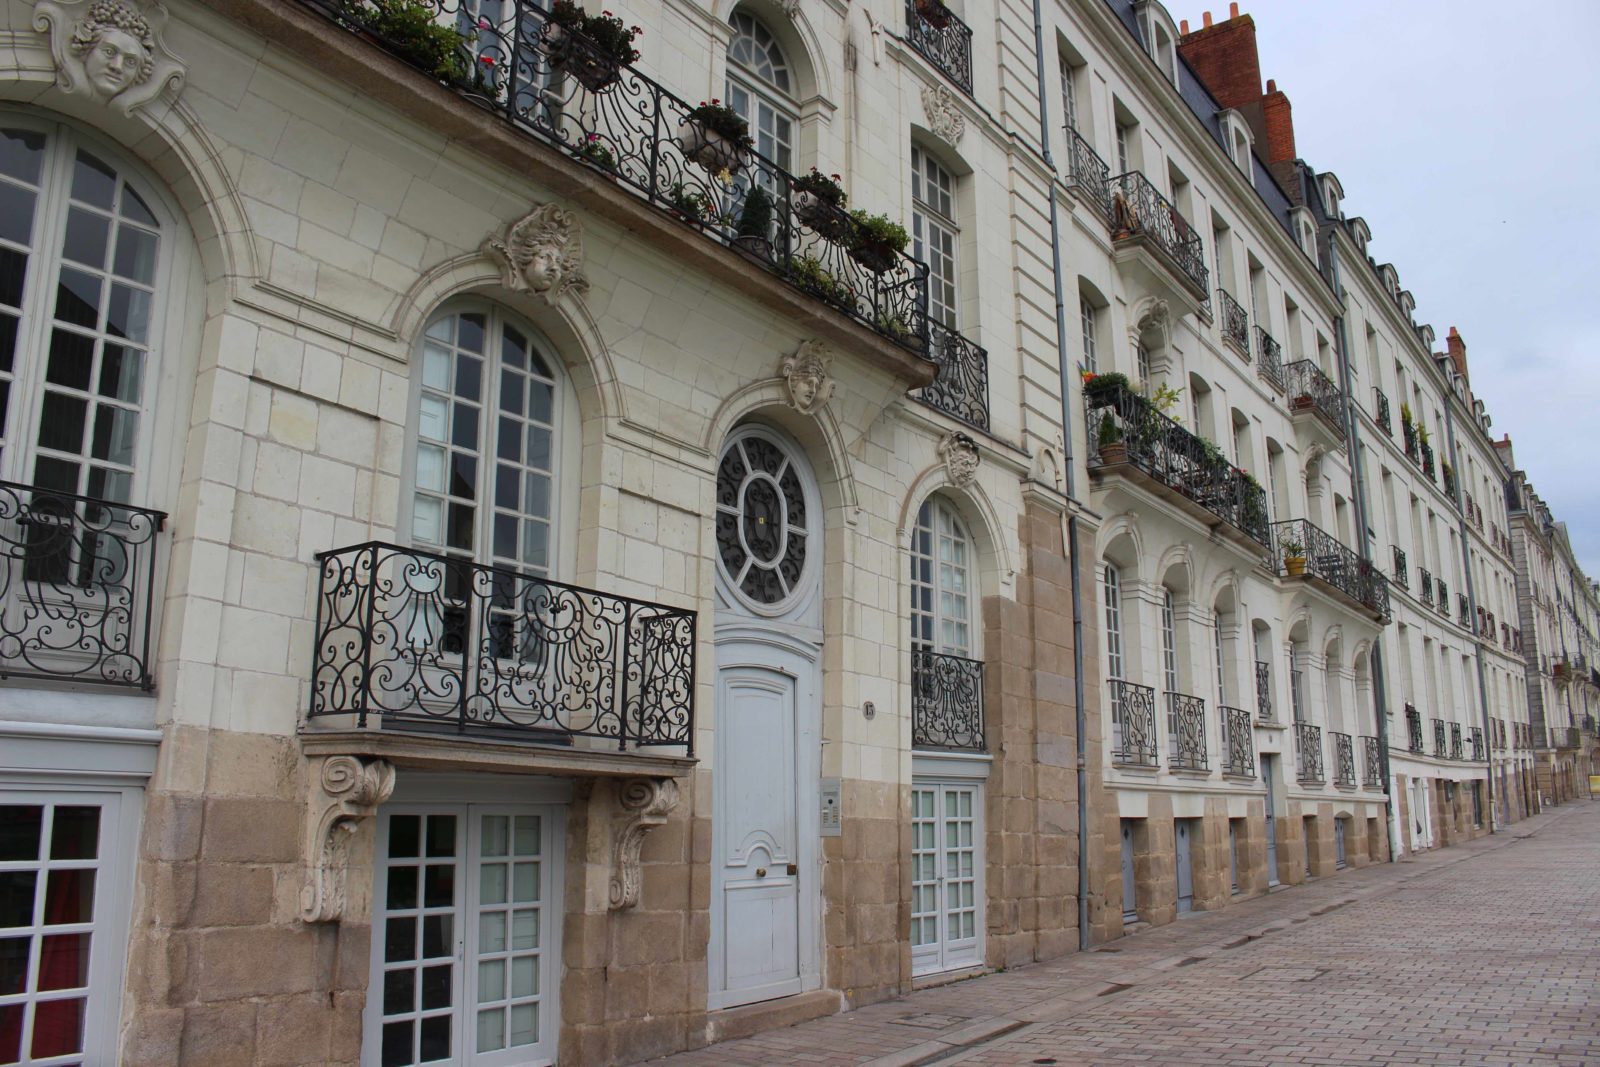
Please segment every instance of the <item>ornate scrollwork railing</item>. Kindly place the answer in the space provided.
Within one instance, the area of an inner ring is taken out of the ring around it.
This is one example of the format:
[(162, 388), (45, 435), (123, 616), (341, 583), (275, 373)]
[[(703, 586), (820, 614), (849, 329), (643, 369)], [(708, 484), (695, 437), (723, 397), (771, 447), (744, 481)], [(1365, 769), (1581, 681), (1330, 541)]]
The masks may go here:
[(1321, 734), (1321, 728), (1310, 723), (1296, 722), (1294, 728), (1296, 738), (1297, 778), (1300, 782), (1311, 784), (1324, 782), (1323, 757)]
[(984, 664), (977, 660), (914, 648), (912, 655), (912, 737), (914, 748), (981, 752), (985, 750), (983, 691)]
[(1383, 790), (1379, 740), (1376, 736), (1362, 736), (1363, 764), (1363, 784), (1365, 788), (1379, 791)]
[(1392, 565), (1391, 580), (1405, 590), (1410, 588), (1407, 558), (1407, 554), (1398, 546), (1391, 546), (1392, 556)]
[(1176, 770), (1209, 770), (1209, 759), (1206, 735), (1205, 702), (1203, 698), (1185, 694), (1167, 693), (1167, 725), (1170, 742), (1169, 766)]
[(166, 520), (163, 513), (104, 500), (0, 481), (0, 677), (33, 677), (152, 690), (155, 686), (150, 646), (157, 561), (157, 537)]
[[(973, 89), (972, 40), (973, 30), (938, 0), (906, 0), (907, 39), (914, 49), (967, 94), (971, 94)], [(925, 7), (928, 13), (918, 10)]]
[(1419, 566), (1419, 577), (1420, 581), (1419, 592), (1419, 598), (1422, 604), (1432, 607), (1434, 602), (1433, 585), (1431, 572), (1425, 568)]
[(1157, 740), (1155, 710), (1155, 693), (1153, 688), (1110, 678), (1109, 683), (1113, 729), (1112, 742), (1113, 762), (1148, 767), (1157, 767)]
[[(338, 25), (355, 32), (459, 92), (465, 100), (498, 116), (520, 133), (546, 142), (704, 234), (899, 345), (920, 353), (926, 351), (927, 266), (901, 253), (852, 254), (853, 225), (846, 214), (793, 189), (794, 176), (754, 150), (739, 148), (690, 119), (691, 105), (630, 65), (621, 65), (583, 35), (562, 30), (537, 0), (502, 0), (492, 5), (469, 0), (414, 0), (413, 5), (439, 26), (453, 28), (466, 42), (454, 55), (423, 57), (412, 42), (385, 35), (392, 23), (368, 0), (299, 0)], [(773, 205), (764, 233), (749, 233), (743, 215), (751, 190), (759, 187)]]
[(1265, 661), (1255, 661), (1255, 680), (1257, 711), (1260, 722), (1273, 722), (1274, 715), (1271, 688), (1271, 674), (1270, 663)]
[(1457, 723), (1450, 723), (1450, 758), (1457, 760), (1463, 760), (1465, 756), (1464, 740), (1461, 725)]
[(1408, 738), (1408, 750), (1412, 753), (1420, 754), (1424, 752), (1424, 736), (1420, 711), (1410, 704), (1405, 704), (1405, 710)]
[(1200, 236), (1172, 203), (1139, 171), (1131, 171), (1108, 179), (1108, 187), (1112, 203), (1112, 236), (1114, 241), (1143, 237), (1168, 258), (1197, 300), (1204, 300), (1209, 292), (1209, 273)]
[(1334, 382), (1311, 360), (1297, 360), (1283, 366), (1286, 393), (1293, 413), (1307, 412), (1320, 417), (1342, 442), (1346, 435), (1346, 397)]
[(1485, 761), (1488, 757), (1485, 747), (1482, 728), (1474, 725), (1470, 730), (1469, 740), (1472, 760), (1480, 762)]
[(1330, 732), (1335, 756), (1335, 785), (1353, 787), (1357, 784), (1353, 737), (1349, 734), (1338, 732)]
[(1431, 482), (1435, 479), (1434, 450), (1428, 441), (1419, 439), (1418, 443), (1421, 455), (1420, 466), (1423, 472)]
[(1448, 758), (1449, 752), (1447, 745), (1447, 735), (1445, 721), (1435, 718), (1432, 723), (1434, 746), (1434, 755), (1438, 758)]
[(1217, 305), (1220, 310), (1220, 321), (1222, 340), (1232, 346), (1246, 361), (1250, 359), (1249, 315), (1245, 308), (1224, 289), (1216, 289), (1218, 298)]
[(1112, 199), (1108, 184), (1109, 178), (1109, 167), (1075, 128), (1068, 127), (1069, 172), (1074, 188), (1082, 193), (1087, 203), (1099, 213), (1103, 221), (1109, 225), (1112, 220)]
[(1127, 462), (1196, 503), (1266, 547), (1270, 541), (1265, 491), (1231, 463), (1212, 446), (1155, 408), (1148, 399), (1121, 384), (1106, 390), (1085, 391), (1092, 467)]
[(938, 364), (938, 376), (932, 384), (912, 394), (925, 404), (979, 429), (988, 430), (990, 417), (987, 351), (956, 332), (930, 319), (928, 355)]
[(1390, 403), (1388, 397), (1379, 389), (1374, 386), (1375, 400), (1376, 404), (1375, 421), (1384, 432), (1392, 437), (1392, 427)]
[(1253, 740), (1253, 726), (1249, 710), (1222, 706), (1218, 710), (1221, 723), (1224, 759), (1223, 772), (1229, 775), (1253, 777), (1255, 772)]
[(358, 729), (377, 717), (385, 728), (427, 728), (560, 744), (577, 737), (598, 738), (621, 750), (657, 746), (694, 746), (695, 612), (581, 588), (506, 569), (382, 543), (369, 543), (317, 555), (320, 570), (309, 717), (352, 716)]
[(1285, 383), (1281, 347), (1274, 338), (1258, 325), (1255, 329), (1257, 345), (1257, 357), (1258, 375), (1280, 393), (1285, 390)]
[(1291, 542), (1299, 545), (1305, 560), (1305, 573), (1326, 583), (1380, 615), (1388, 616), (1390, 612), (1388, 581), (1373, 564), (1309, 521), (1298, 519), (1274, 523), (1272, 528), (1279, 575), (1288, 574), (1285, 546)]

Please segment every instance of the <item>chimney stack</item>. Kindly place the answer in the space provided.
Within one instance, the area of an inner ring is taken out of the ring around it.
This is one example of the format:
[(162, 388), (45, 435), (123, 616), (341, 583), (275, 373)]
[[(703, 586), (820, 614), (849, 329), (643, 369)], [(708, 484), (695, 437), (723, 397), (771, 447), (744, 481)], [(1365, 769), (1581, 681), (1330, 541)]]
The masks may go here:
[(1470, 378), (1468, 371), (1466, 344), (1455, 326), (1451, 326), (1447, 338), (1447, 353), (1456, 371), (1469, 386)]

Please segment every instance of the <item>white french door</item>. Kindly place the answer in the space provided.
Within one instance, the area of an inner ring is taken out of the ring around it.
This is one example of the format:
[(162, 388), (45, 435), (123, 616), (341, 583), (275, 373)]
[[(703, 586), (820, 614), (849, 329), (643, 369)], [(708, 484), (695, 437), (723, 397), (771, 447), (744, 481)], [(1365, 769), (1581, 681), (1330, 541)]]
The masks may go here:
[(563, 830), (561, 809), (553, 805), (398, 805), (380, 812), (374, 890), (373, 949), (362, 1063), (368, 1067), (401, 1067), (434, 1063), (494, 1067), (552, 1064), (555, 1058), (559, 1021), (553, 1006), (559, 978), (559, 883), (555, 875)]
[(912, 790), (913, 840), (913, 876), (911, 933), (914, 974), (924, 974), (982, 963), (983, 877), (982, 784), (972, 783), (948, 783), (917, 781)]

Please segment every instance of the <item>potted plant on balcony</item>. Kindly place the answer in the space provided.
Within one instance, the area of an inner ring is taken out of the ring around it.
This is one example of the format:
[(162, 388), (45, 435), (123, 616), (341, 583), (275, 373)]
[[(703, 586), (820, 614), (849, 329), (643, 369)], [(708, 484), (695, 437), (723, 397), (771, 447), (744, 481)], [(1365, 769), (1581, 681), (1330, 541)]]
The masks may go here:
[(604, 138), (599, 133), (588, 133), (577, 147), (572, 150), (574, 155), (593, 164), (609, 177), (616, 178), (618, 164), (616, 157)]
[(480, 86), (482, 79), (468, 47), (476, 40), (476, 35), (463, 34), (452, 26), (438, 23), (436, 7), (419, 0), (345, 0), (342, 12), (352, 24), (381, 47), (443, 82), (460, 89), (473, 89)]
[(881, 214), (874, 216), (858, 209), (850, 214), (852, 224), (850, 256), (868, 270), (880, 274), (890, 269), (909, 242), (909, 235), (904, 227)]
[(1306, 560), (1303, 543), (1291, 536), (1284, 536), (1280, 542), (1280, 548), (1282, 552), (1286, 572), (1289, 577), (1298, 577), (1304, 575), (1306, 567)]
[(1127, 447), (1121, 430), (1110, 411), (1104, 411), (1099, 422), (1097, 441), (1097, 452), (1100, 463), (1106, 466), (1121, 464), (1127, 462)]
[(916, 0), (916, 10), (919, 17), (930, 27), (936, 30), (943, 30), (948, 27), (953, 17), (951, 10), (939, 0)]
[(1086, 400), (1092, 407), (1106, 406), (1119, 392), (1129, 389), (1129, 381), (1125, 375), (1117, 372), (1108, 372), (1099, 374), (1084, 373), (1083, 378), (1083, 392)]
[(749, 151), (753, 146), (747, 120), (731, 107), (714, 98), (710, 103), (703, 102), (690, 110), (677, 128), (676, 141), (687, 158), (715, 174), (727, 172), (744, 165)]
[(808, 174), (795, 178), (792, 183), (794, 212), (801, 222), (825, 238), (836, 241), (843, 239), (850, 233), (850, 220), (844, 209), (848, 198), (839, 182), (839, 175), (824, 175), (813, 166)]
[(769, 262), (772, 257), (770, 237), (773, 217), (772, 198), (762, 186), (756, 185), (749, 190), (745, 198), (737, 226), (737, 235), (732, 242), (734, 248), (746, 256), (762, 263)]
[(783, 264), (783, 274), (794, 284), (804, 290), (846, 310), (853, 310), (855, 306), (855, 292), (848, 285), (841, 281), (816, 258), (808, 256), (791, 256)]
[(640, 55), (631, 42), (643, 31), (638, 27), (628, 27), (608, 10), (597, 16), (588, 15), (574, 0), (556, 0), (543, 36), (552, 70), (566, 70), (590, 92), (603, 92), (618, 81), (621, 67), (637, 61)]
[(713, 224), (723, 221), (713, 197), (701, 188), (687, 185), (681, 182), (674, 182), (668, 191), (667, 199), (675, 214), (692, 225), (703, 226), (709, 223)]
[(1302, 393), (1291, 399), (1291, 411), (1296, 413), (1308, 411), (1312, 410), (1314, 406), (1314, 400), (1310, 393)]

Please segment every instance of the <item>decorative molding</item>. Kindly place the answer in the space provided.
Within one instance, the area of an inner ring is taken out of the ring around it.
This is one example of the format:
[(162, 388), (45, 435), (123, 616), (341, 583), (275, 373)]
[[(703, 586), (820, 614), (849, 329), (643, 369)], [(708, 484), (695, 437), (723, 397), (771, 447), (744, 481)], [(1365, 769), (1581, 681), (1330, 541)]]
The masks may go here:
[(155, 1), (142, 8), (131, 0), (37, 0), (34, 6), (33, 29), (48, 34), (59, 89), (67, 95), (85, 95), (127, 114), (148, 104), (170, 86), (175, 93), (182, 90), (186, 75), (186, 64), (168, 49), (162, 35), (169, 15), (164, 5)]
[(513, 291), (539, 293), (549, 305), (555, 305), (569, 290), (580, 293), (588, 289), (589, 283), (582, 266), (583, 254), (581, 227), (576, 214), (551, 203), (536, 206), (528, 215), (508, 225), (503, 235), (490, 234), (481, 245), (482, 252), (501, 266), (504, 285)]
[(831, 347), (821, 339), (803, 341), (793, 354), (784, 358), (779, 373), (784, 379), (787, 402), (802, 414), (814, 414), (824, 406), (835, 390), (836, 384), (829, 371), (832, 355)]
[(305, 922), (339, 921), (345, 913), (350, 842), (361, 821), (373, 817), (377, 808), (392, 795), (396, 779), (394, 766), (383, 760), (366, 761), (354, 756), (332, 756), (325, 759), (320, 767), (319, 786), (312, 794), (308, 823), (307, 871), (300, 898), (300, 917)]
[(679, 790), (676, 781), (670, 778), (636, 778), (618, 782), (617, 792), (621, 812), (615, 832), (613, 870), (609, 888), (610, 908), (614, 910), (633, 908), (639, 903), (642, 885), (640, 854), (644, 838), (652, 829), (665, 823), (679, 801)]
[(963, 489), (974, 481), (980, 461), (980, 455), (976, 441), (969, 435), (960, 431), (951, 431), (939, 443), (938, 452), (945, 464), (949, 484)]
[(943, 84), (924, 88), (920, 95), (930, 130), (953, 147), (958, 146), (966, 127), (966, 121), (953, 95)]

